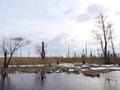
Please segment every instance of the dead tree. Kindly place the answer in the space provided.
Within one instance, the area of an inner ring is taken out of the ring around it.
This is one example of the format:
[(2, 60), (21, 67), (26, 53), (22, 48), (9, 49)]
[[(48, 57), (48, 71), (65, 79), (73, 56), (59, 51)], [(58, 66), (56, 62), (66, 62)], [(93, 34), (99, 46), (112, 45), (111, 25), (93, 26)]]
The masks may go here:
[(44, 42), (42, 42), (42, 45), (38, 45), (35, 47), (36, 51), (37, 54), (40, 55), (43, 60), (45, 59), (46, 51), (45, 53), (46, 45), (45, 47)]
[(4, 61), (2, 69), (3, 73), (5, 70), (6, 69), (7, 69), (13, 56), (13, 55), (18, 49), (27, 45), (32, 41), (28, 40), (24, 39), (26, 38), (19, 36), (21, 37), (15, 37), (5, 38), (1, 41), (1, 45), (0, 48), (1, 52), (3, 52), (4, 57)]
[(85, 64), (86, 63), (85, 59), (86, 57), (83, 49), (83, 54), (81, 56), (82, 60), (82, 64)]
[(70, 48), (68, 43), (68, 60), (70, 56)]
[(45, 51), (44, 42), (42, 42), (42, 51), (41, 55), (42, 59), (45, 59)]
[(117, 57), (116, 56), (114, 45), (113, 40), (114, 39), (113, 34), (112, 24), (110, 24), (109, 27), (111, 29), (110, 32), (110, 37), (111, 41), (110, 39), (111, 42), (112, 50), (115, 61)]
[[(43, 45), (38, 45), (35, 47), (36, 51), (36, 52), (40, 57), (41, 55), (42, 61), (43, 59), (43, 64), (45, 64), (45, 58), (46, 52), (45, 51), (46, 47), (43, 41), (42, 44)], [(43, 80), (47, 77), (45, 75), (46, 73), (46, 67), (43, 67), (41, 73), (41, 80)], [(51, 65), (50, 62), (49, 65)]]
[(111, 39), (112, 33), (111, 32), (112, 28), (112, 24), (111, 23), (107, 21), (107, 16), (102, 15), (104, 14), (100, 14), (94, 19), (96, 20), (96, 24), (97, 30), (94, 30), (93, 32), (95, 36), (96, 39), (98, 39), (96, 40), (100, 42), (102, 52), (103, 52), (105, 64), (109, 64), (110, 62), (109, 58), (108, 57), (108, 45), (110, 45), (110, 39), (112, 42), (112, 37)]

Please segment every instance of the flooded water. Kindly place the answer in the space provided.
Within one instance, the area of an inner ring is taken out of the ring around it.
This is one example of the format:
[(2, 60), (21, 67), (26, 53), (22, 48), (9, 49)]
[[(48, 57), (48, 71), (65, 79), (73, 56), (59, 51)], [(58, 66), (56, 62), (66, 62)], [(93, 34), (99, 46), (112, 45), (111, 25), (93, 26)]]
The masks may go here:
[(97, 77), (93, 77), (95, 78), (85, 76), (81, 74), (71, 74), (63, 73), (59, 73), (45, 74), (46, 78), (42, 80), (41, 78), (41, 74), (39, 73), (23, 73), (9, 74), (6, 78), (4, 84), (0, 90), (120, 90), (120, 71), (116, 71), (108, 73), (104, 74), (101, 74), (99, 78)]

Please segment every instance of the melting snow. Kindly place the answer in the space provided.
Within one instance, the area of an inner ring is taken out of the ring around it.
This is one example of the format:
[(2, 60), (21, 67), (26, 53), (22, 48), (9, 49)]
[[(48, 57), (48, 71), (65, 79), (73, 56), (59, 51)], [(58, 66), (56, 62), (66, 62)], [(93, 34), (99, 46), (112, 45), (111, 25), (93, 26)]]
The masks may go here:
[[(76, 68), (76, 69), (80, 69), (81, 70), (83, 69), (84, 70), (85, 68), (89, 68), (93, 70), (114, 69), (114, 70), (120, 70), (120, 67), (117, 64), (115, 65), (115, 64), (110, 64), (110, 65), (89, 64), (87, 63), (82, 65), (82, 63), (61, 63), (61, 64), (57, 65), (56, 64), (51, 64), (52, 66), (59, 66), (59, 67), (68, 67), (68, 68), (72, 68), (72, 69), (69, 70), (69, 71), (73, 71)], [(37, 65), (9, 65), (9, 67), (34, 67), (34, 66), (46, 66), (44, 64), (37, 64)], [(59, 70), (55, 72), (61, 72)], [(1, 66), (1, 65), (0, 66)], [(74, 69), (73, 68), (74, 68)]]
[(74, 64), (68, 63), (65, 63), (61, 64), (57, 65), (57, 66), (64, 67), (74, 67)]

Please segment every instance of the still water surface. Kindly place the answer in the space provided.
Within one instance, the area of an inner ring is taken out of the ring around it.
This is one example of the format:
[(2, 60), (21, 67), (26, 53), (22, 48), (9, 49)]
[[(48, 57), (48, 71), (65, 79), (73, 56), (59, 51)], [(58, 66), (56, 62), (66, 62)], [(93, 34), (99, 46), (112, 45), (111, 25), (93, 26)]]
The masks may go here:
[(9, 74), (8, 77), (6, 77), (4, 85), (2, 89), (3, 90), (120, 90), (120, 71), (116, 71), (108, 73), (104, 74), (101, 74), (100, 77), (93, 77), (95, 78), (85, 76), (81, 74), (72, 74), (62, 73), (58, 73), (46, 74), (46, 78), (43, 80), (41, 80), (40, 76), (42, 75), (39, 73), (21, 73)]

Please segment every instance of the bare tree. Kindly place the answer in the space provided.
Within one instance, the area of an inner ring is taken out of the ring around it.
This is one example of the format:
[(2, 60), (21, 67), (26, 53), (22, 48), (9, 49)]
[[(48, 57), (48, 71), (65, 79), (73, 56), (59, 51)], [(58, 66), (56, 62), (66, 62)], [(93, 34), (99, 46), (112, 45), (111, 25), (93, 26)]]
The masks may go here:
[(87, 42), (85, 45), (85, 55), (87, 58), (87, 48), (88, 50), (87, 46)]
[(110, 24), (109, 27), (111, 29), (110, 32), (110, 37), (111, 41), (110, 39), (111, 42), (112, 50), (115, 61), (116, 59), (116, 54), (113, 41), (114, 37), (113, 38), (113, 33), (112, 24)]
[(93, 32), (95, 36), (95, 37), (100, 43), (101, 47), (104, 57), (105, 63), (108, 64), (110, 63), (110, 60), (108, 56), (110, 55), (108, 55), (109, 49), (108, 51), (108, 46), (110, 43), (111, 40), (112, 46), (114, 45), (113, 42), (112, 35), (113, 37), (112, 33), (113, 35), (112, 30), (112, 26), (113, 24), (108, 21), (107, 20), (107, 16), (103, 15), (104, 14), (100, 14), (98, 15), (97, 15), (96, 19), (95, 17), (97, 30), (94, 30)]
[(70, 54), (70, 47), (68, 43), (68, 55), (67, 56), (69, 60)]
[[(45, 64), (45, 60), (46, 50), (47, 45), (44, 44), (44, 42), (42, 42), (42, 45), (36, 45), (35, 50), (36, 48), (36, 52), (40, 57), (41, 55), (42, 61), (43, 59), (43, 64)], [(46, 71), (46, 67), (43, 67), (42, 71), (41, 72), (41, 80), (44, 80), (46, 76), (45, 77)], [(49, 65), (51, 65), (50, 62)]]
[(3, 70), (7, 68), (8, 68), (9, 65), (12, 58), (14, 54), (18, 49), (27, 45), (31, 43), (31, 41), (30, 40), (26, 40), (24, 37), (20, 36), (19, 37), (15, 37), (5, 38), (1, 41), (1, 44), (0, 49), (2, 53), (3, 51), (4, 59)]
[(36, 48), (36, 55), (37, 53), (40, 57), (41, 56), (42, 59), (45, 59), (46, 51), (45, 53), (47, 45), (46, 47), (44, 44), (44, 42), (42, 42), (42, 45), (36, 45), (35, 50)]

